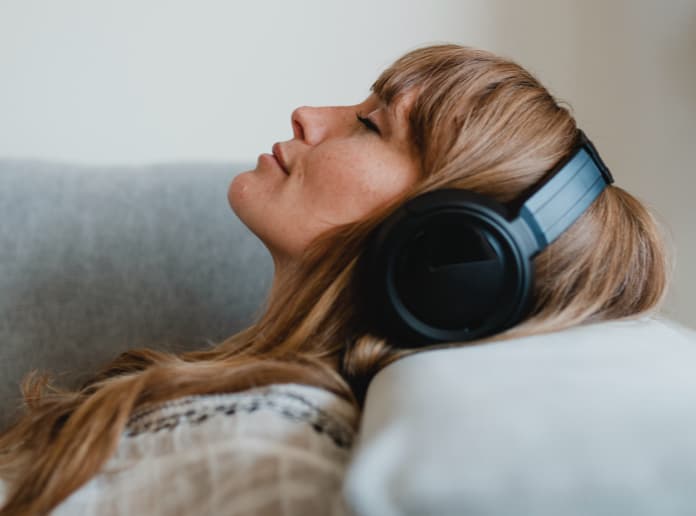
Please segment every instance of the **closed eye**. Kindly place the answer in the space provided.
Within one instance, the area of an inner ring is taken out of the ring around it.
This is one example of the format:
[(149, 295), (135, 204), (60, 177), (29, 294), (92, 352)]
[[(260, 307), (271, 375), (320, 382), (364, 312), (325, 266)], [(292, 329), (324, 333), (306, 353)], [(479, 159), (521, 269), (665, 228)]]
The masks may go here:
[(360, 113), (357, 113), (357, 120), (367, 127), (370, 130), (375, 132), (379, 135), (381, 135), (381, 132), (379, 128), (373, 121), (368, 118), (364, 117), (361, 116)]

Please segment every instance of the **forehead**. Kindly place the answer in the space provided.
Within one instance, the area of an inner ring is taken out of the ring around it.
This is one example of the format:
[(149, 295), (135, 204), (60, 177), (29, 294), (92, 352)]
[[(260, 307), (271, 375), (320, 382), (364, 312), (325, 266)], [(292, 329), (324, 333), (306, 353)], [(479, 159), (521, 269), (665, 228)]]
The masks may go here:
[(383, 109), (391, 116), (397, 118), (408, 112), (417, 95), (415, 87), (392, 98), (388, 102), (373, 91), (368, 98), (374, 102), (376, 107)]

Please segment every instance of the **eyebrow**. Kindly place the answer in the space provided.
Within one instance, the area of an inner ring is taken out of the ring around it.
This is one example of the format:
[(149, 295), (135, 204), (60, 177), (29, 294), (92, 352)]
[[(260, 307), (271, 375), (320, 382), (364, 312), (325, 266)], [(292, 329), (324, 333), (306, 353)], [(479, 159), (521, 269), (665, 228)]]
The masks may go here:
[[(397, 105), (393, 103), (389, 104), (383, 103), (384, 109), (387, 115), (383, 118), (387, 126), (387, 130), (391, 137), (396, 137), (396, 128), (400, 125), (401, 119), (400, 115), (403, 111), (397, 111)], [(408, 121), (406, 120), (406, 125), (408, 125)], [(408, 134), (404, 137), (408, 138)], [(406, 129), (408, 133), (408, 126)]]
[[(390, 139), (396, 136), (395, 133), (395, 129), (398, 125), (399, 119), (397, 115), (397, 102), (387, 102), (373, 91), (371, 92), (376, 95), (378, 102), (378, 106), (381, 111), (386, 112), (386, 116), (382, 116), (384, 128)], [(410, 131), (407, 127), (407, 132)], [(405, 137), (408, 138), (408, 133)]]

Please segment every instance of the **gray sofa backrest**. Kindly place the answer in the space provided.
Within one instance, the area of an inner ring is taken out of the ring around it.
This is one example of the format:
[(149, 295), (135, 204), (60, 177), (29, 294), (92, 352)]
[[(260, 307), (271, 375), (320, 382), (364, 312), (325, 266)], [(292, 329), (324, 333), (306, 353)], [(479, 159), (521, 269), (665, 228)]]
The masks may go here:
[(4, 428), (16, 411), (20, 397), (19, 381), (32, 367), (59, 373), (59, 383), (75, 387), (99, 367), (127, 349), (144, 346), (176, 351), (202, 348), (245, 328), (261, 305), (272, 282), (273, 262), (265, 246), (240, 221), (227, 203), (229, 181), (239, 172), (254, 167), (247, 164), (193, 162), (136, 167), (121, 166), (99, 167), (0, 159), (0, 429)]

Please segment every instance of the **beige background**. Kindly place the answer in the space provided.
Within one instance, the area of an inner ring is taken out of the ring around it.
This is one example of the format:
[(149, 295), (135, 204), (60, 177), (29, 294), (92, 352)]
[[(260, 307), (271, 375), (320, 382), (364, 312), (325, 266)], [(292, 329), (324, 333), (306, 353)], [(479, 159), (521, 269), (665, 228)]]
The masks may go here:
[(676, 249), (675, 277), (665, 314), (696, 328), (696, 274), (689, 264), (696, 263), (696, 231), (693, 227), (696, 179), (691, 157), (696, 139), (696, 0), (543, 0), (400, 1), (396, 0), (306, 1), (120, 0), (116, 2), (81, 0), (0, 0), (0, 157), (28, 157), (98, 164), (120, 164), (197, 159), (210, 160), (254, 160), (276, 141), (291, 138), (289, 112), (298, 105), (356, 102), (362, 99), (379, 71), (406, 50), (426, 44), (449, 41), (483, 47), (513, 58), (536, 74), (554, 94), (570, 103), (579, 122), (597, 146), (621, 185), (652, 207), (669, 230)]

